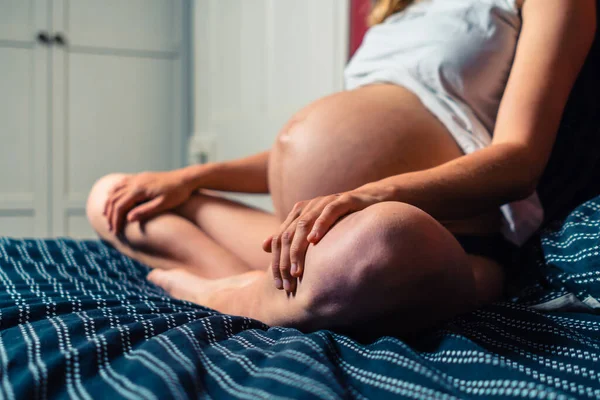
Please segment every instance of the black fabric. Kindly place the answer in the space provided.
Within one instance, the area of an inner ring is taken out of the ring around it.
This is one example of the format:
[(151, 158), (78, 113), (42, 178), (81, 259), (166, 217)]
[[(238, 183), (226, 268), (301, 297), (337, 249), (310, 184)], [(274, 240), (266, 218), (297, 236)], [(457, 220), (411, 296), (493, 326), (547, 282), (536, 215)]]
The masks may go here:
[(518, 248), (514, 245), (506, 240), (500, 233), (488, 236), (467, 235), (455, 234), (454, 236), (468, 254), (476, 255), (490, 258), (498, 262), (505, 267), (511, 267), (513, 259)]
[[(594, 44), (572, 91), (563, 116), (551, 157), (537, 188), (545, 213), (545, 227), (549, 221), (563, 218), (578, 205), (600, 194), (600, 31), (597, 30)], [(600, 0), (597, 7), (597, 12), (600, 11)]]

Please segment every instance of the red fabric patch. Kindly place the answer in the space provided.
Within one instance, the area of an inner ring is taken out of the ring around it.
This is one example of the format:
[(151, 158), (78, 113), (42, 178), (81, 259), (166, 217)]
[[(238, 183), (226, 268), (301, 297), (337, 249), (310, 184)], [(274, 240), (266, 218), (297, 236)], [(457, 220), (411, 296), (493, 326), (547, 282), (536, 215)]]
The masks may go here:
[(371, 8), (371, 0), (352, 0), (351, 5), (350, 43), (350, 56), (352, 56), (359, 47), (368, 28), (367, 23), (367, 18)]

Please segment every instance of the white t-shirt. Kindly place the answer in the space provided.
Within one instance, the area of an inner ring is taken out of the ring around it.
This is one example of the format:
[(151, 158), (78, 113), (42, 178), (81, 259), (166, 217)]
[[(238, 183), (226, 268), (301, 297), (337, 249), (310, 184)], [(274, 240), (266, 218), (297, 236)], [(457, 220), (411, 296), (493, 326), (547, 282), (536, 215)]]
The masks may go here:
[[(512, 65), (521, 28), (520, 12), (514, 0), (421, 0), (373, 27), (368, 31), (362, 44), (345, 70), (346, 88), (351, 89), (374, 83), (385, 82), (403, 86), (418, 96), (422, 102), (447, 128), (466, 155), (490, 144), (498, 111)], [(543, 209), (536, 192), (525, 200), (502, 205), (501, 210), (504, 218), (502, 233), (511, 242), (521, 245), (538, 229), (543, 220)]]

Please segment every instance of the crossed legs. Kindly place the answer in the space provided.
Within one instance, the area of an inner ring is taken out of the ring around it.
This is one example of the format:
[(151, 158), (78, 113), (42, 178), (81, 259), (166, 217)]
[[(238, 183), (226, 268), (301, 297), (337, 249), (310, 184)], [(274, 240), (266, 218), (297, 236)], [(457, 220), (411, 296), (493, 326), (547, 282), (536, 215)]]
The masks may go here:
[(150, 280), (164, 288), (175, 297), (186, 299), (226, 313), (254, 318), (271, 325), (291, 326), (307, 331), (324, 328), (348, 332), (367, 326), (372, 334), (403, 334), (416, 331), (457, 314), (473, 309), (478, 304), (493, 299), (501, 288), (488, 283), (498, 279), (489, 279), (498, 268), (484, 259), (467, 255), (449, 231), (430, 216), (417, 208), (404, 203), (388, 202), (377, 204), (340, 220), (316, 246), (311, 245), (307, 251), (304, 276), (293, 295), (275, 289), (269, 267), (270, 255), (262, 252), (260, 244), (264, 238), (277, 231), (280, 222), (272, 215), (208, 194), (199, 194), (173, 212), (156, 217), (143, 225), (131, 224), (126, 227), (123, 242), (109, 234), (102, 214), (103, 200), (110, 185), (118, 177), (113, 175), (100, 180), (92, 191), (88, 204), (88, 217), (100, 235), (126, 254), (156, 269), (149, 276)]
[(135, 222), (126, 225), (122, 236), (118, 238), (109, 231), (106, 219), (102, 214), (108, 191), (122, 178), (123, 174), (112, 174), (101, 178), (94, 186), (87, 201), (87, 215), (90, 222), (101, 238), (109, 242), (123, 253), (153, 268), (167, 269), (186, 268), (203, 277), (211, 279), (221, 278), (242, 273), (255, 269), (262, 269), (269, 261), (269, 255), (263, 251), (260, 245), (262, 240), (277, 230), (280, 224), (275, 216), (220, 197), (217, 193), (199, 192), (195, 194), (185, 203), (171, 212), (162, 214), (142, 224)]

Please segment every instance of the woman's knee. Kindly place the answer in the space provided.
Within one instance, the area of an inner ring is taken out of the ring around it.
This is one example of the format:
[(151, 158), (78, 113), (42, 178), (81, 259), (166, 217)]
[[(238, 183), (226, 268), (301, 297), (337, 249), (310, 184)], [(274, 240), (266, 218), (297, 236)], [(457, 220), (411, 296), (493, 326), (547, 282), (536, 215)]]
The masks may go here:
[(86, 213), (89, 221), (97, 232), (103, 231), (102, 227), (106, 224), (106, 220), (103, 214), (105, 205), (110, 189), (118, 182), (126, 176), (126, 174), (116, 173), (106, 175), (96, 181), (91, 190), (88, 196), (86, 207)]
[[(423, 303), (422, 295), (427, 294), (434, 298), (453, 295), (457, 303), (469, 302), (474, 290), (473, 277), (469, 267), (467, 256), (451, 234), (434, 219), (420, 209), (404, 203), (386, 202), (374, 205), (351, 215), (337, 223), (316, 247), (311, 246), (307, 255), (305, 277), (301, 286), (306, 289), (310, 311), (317, 319), (345, 318), (346, 323), (351, 323), (353, 318), (360, 320), (369, 315), (396, 311), (416, 302)], [(444, 299), (448, 303), (454, 300)], [(454, 308), (462, 307), (457, 304)]]
[(347, 271), (344, 275), (351, 273), (357, 274), (355, 278), (361, 282), (390, 271), (404, 271), (403, 278), (410, 279), (414, 276), (421, 275), (433, 270), (440, 264), (450, 261), (466, 262), (466, 255), (451, 233), (432, 217), (417, 207), (402, 202), (384, 202), (378, 203), (339, 221), (321, 241), (322, 247), (315, 246), (307, 257), (307, 262), (335, 264), (343, 265)]

